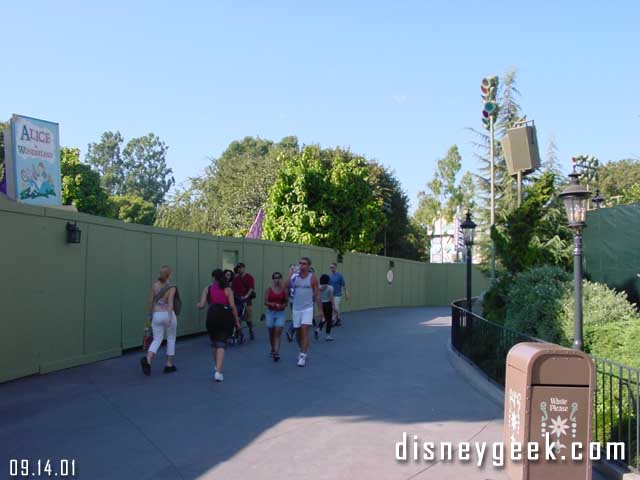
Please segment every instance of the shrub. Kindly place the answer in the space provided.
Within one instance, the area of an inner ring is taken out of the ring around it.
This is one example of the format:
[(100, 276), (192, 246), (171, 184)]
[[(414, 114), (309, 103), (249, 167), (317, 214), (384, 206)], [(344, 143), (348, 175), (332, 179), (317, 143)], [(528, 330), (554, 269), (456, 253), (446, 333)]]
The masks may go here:
[[(600, 283), (583, 281), (583, 300), (584, 350), (596, 356), (634, 367), (640, 367), (640, 317), (633, 304), (629, 303), (625, 292), (617, 292)], [(574, 310), (573, 289), (570, 285), (565, 294), (561, 316), (562, 327), (568, 340), (573, 338), (574, 323), (573, 316)]]
[(513, 276), (508, 273), (503, 273), (496, 278), (496, 280), (486, 292), (482, 298), (483, 317), (494, 323), (503, 324), (506, 316), (507, 301), (509, 294), (509, 288), (513, 280)]
[(505, 326), (522, 333), (555, 343), (566, 345), (568, 338), (559, 320), (563, 305), (562, 301), (568, 288), (569, 275), (560, 267), (548, 266), (532, 268), (515, 276), (509, 289), (506, 312)]

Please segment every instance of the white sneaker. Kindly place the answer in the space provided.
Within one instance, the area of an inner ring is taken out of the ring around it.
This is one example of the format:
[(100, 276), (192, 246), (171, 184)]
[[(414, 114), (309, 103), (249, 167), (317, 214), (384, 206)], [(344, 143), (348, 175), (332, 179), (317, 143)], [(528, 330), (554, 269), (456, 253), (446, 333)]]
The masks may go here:
[(298, 361), (297, 366), (302, 367), (304, 367), (306, 363), (306, 355), (305, 353), (301, 353), (300, 352)]
[(223, 374), (218, 372), (219, 371), (215, 371), (214, 375), (214, 379), (216, 382), (220, 382), (224, 381), (224, 376)]
[(326, 336), (325, 340), (328, 341), (333, 341), (333, 339), (331, 335), (326, 335)]

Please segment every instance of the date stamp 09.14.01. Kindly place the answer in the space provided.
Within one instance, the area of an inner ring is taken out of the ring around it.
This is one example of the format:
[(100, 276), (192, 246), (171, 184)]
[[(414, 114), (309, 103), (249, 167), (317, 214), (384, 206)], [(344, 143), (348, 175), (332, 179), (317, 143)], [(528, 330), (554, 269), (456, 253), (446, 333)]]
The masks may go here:
[(9, 459), (9, 477), (12, 478), (72, 478), (76, 476), (77, 472), (77, 463), (75, 459)]

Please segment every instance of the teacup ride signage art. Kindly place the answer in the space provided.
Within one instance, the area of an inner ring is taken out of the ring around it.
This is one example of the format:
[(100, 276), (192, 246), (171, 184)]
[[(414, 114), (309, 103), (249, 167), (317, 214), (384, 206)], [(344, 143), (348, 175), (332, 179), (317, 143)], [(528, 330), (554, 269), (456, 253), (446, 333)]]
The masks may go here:
[(18, 115), (13, 115), (8, 127), (4, 132), (5, 150), (6, 192), (7, 196), (16, 201), (33, 205), (54, 206), (61, 204), (61, 182), (60, 161), (59, 128), (58, 124), (46, 121)]

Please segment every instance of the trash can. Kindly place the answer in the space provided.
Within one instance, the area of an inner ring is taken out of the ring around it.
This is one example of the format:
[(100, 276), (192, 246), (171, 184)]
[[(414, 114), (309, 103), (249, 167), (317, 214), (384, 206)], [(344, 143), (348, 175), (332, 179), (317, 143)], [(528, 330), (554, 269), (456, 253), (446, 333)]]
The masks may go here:
[[(505, 468), (512, 480), (591, 480), (591, 463), (589, 459), (589, 450), (593, 412), (593, 396), (595, 381), (595, 367), (590, 357), (583, 352), (547, 343), (525, 343), (516, 344), (508, 353), (506, 369), (504, 421)], [(519, 447), (515, 443), (521, 444), (521, 460), (514, 460), (511, 454), (512, 448), (517, 452)], [(535, 460), (535, 444), (537, 444), (538, 458)], [(580, 455), (583, 460), (576, 460)]]

